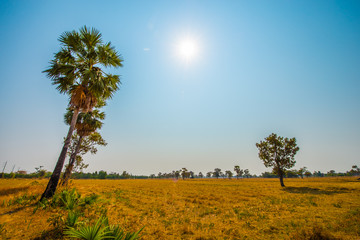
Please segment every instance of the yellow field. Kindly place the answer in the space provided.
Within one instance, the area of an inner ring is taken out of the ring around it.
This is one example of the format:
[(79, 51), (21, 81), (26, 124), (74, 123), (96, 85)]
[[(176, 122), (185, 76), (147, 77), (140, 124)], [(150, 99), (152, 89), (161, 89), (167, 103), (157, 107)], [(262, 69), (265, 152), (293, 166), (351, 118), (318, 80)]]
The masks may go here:
[[(74, 180), (71, 187), (75, 187), (82, 196), (94, 193), (100, 196), (97, 202), (84, 210), (83, 220), (92, 222), (106, 212), (111, 224), (118, 224), (127, 230), (135, 231), (145, 226), (142, 232), (143, 239), (303, 239), (317, 231), (338, 239), (360, 239), (360, 181), (355, 178), (333, 178), (285, 179), (286, 188), (281, 188), (278, 179), (229, 179), (179, 180)], [(4, 239), (37, 239), (51, 239), (52, 221), (56, 216), (62, 216), (66, 211), (59, 208), (38, 209), (33, 215), (36, 199), (20, 201), (22, 195), (41, 194), (48, 180), (12, 180), (0, 179), (0, 212), (1, 234)]]

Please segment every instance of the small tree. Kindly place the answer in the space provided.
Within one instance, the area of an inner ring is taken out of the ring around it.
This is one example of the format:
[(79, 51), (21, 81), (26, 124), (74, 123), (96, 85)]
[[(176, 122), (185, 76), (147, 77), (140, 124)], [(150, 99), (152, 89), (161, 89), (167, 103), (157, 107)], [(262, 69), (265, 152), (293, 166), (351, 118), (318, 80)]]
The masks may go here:
[(214, 174), (211, 172), (207, 172), (206, 175), (207, 178), (212, 178), (210, 177)]
[(307, 170), (304, 174), (306, 177), (309, 177), (313, 174), (311, 172)]
[(174, 175), (177, 180), (180, 176), (180, 171), (178, 170), (176, 171), (175, 171)]
[(181, 175), (183, 180), (186, 178), (184, 177), (188, 177), (188, 173), (189, 175), (187, 168), (182, 168), (181, 171)]
[(247, 179), (248, 178), (251, 176), (249, 171), (250, 170), (246, 169), (244, 171), (244, 175)]
[(202, 172), (199, 172), (198, 176), (200, 177), (198, 178), (203, 178), (204, 177)]
[(35, 168), (36, 172), (36, 175), (40, 178), (41, 178), (45, 177), (46, 173), (46, 170), (42, 168), (44, 167), (42, 166), (37, 167)]
[(106, 179), (107, 173), (106, 171), (101, 170), (100, 172), (99, 170), (98, 177), (100, 179)]
[(360, 173), (360, 169), (357, 165), (353, 165), (351, 170), (349, 171), (350, 175), (355, 176), (355, 175), (359, 175)]
[(259, 150), (259, 157), (264, 163), (265, 167), (273, 167), (273, 172), (279, 176), (281, 186), (284, 187), (283, 179), (286, 169), (290, 169), (294, 166), (296, 162), (293, 158), (299, 149), (296, 143), (295, 137), (290, 139), (279, 136), (273, 133), (267, 137), (264, 141), (260, 141), (260, 143), (256, 143), (256, 146)]
[(222, 174), (221, 169), (217, 168), (215, 168), (213, 173), (213, 177), (216, 177), (218, 179)]
[(227, 170), (226, 169), (225, 174), (230, 180), (232, 178), (233, 174), (230, 170)]
[(298, 176), (299, 174), (302, 179), (303, 179), (303, 177), (305, 173), (307, 170), (307, 168), (305, 167), (303, 167), (299, 169), (298, 172)]
[(240, 169), (240, 168), (237, 164), (234, 168), (234, 170), (236, 173), (237, 180), (240, 176), (241, 178), (244, 172), (244, 170)]
[(335, 170), (331, 170), (329, 171), (328, 171), (326, 175), (329, 176), (336, 176), (336, 171)]
[(289, 178), (297, 178), (299, 177), (298, 172), (298, 171), (294, 169), (295, 170), (286, 170), (285, 173), (286, 177)]

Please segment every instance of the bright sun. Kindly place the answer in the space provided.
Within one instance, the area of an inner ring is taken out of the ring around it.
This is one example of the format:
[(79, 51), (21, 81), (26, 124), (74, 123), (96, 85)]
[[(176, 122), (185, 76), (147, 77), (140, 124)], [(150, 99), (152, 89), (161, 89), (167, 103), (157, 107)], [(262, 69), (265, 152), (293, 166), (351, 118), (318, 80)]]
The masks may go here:
[(188, 38), (186, 38), (179, 42), (177, 46), (177, 51), (178, 55), (188, 61), (192, 59), (196, 56), (198, 52), (198, 48), (197, 43), (194, 39)]

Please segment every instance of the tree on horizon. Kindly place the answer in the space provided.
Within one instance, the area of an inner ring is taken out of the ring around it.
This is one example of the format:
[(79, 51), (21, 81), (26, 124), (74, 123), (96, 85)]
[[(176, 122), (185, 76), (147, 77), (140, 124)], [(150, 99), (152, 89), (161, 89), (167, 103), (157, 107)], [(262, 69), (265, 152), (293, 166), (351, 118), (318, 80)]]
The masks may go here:
[(221, 169), (219, 168), (215, 168), (213, 174), (213, 176), (217, 178), (218, 179), (222, 174)]
[(226, 169), (225, 174), (229, 179), (231, 179), (233, 175), (232, 171), (228, 170), (227, 171)]
[(240, 166), (236, 165), (235, 167), (234, 165), (234, 170), (236, 173), (237, 180), (239, 177), (243, 177), (242, 176), (244, 172), (245, 171), (241, 169)]
[(299, 147), (297, 146), (295, 138), (286, 138), (279, 136), (276, 134), (272, 133), (262, 141), (260, 143), (256, 143), (256, 146), (259, 150), (258, 156), (263, 162), (266, 167), (273, 167), (273, 172), (279, 176), (281, 186), (285, 187), (283, 180), (285, 173), (286, 169), (290, 169), (294, 166), (296, 162), (294, 158), (295, 154), (299, 151)]

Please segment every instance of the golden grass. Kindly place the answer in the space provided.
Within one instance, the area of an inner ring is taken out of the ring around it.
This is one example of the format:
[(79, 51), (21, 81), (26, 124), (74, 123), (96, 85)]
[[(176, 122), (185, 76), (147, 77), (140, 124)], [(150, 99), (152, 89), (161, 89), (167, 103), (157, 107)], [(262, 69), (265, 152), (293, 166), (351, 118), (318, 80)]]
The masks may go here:
[[(360, 239), (360, 181), (350, 177), (333, 178), (285, 179), (286, 188), (281, 188), (278, 179), (247, 179), (233, 180), (223, 179), (215, 180), (211, 179), (174, 180), (76, 180), (71, 184), (84, 196), (93, 193), (100, 195), (100, 200), (90, 207), (84, 210), (84, 219), (94, 220), (106, 211), (110, 223), (119, 225), (130, 231), (135, 231), (145, 226), (142, 234), (144, 239), (279, 239), (304, 239), (307, 232), (311, 232), (314, 227), (325, 234), (340, 239)], [(52, 227), (46, 220), (64, 210), (56, 209), (39, 210), (33, 215), (34, 206), (27, 204), (15, 204), (14, 200), (24, 195), (41, 194), (48, 180), (12, 180), (0, 179), (0, 222), (3, 226), (2, 236), (6, 239), (33, 239), (40, 236), (42, 232), (50, 231)]]

